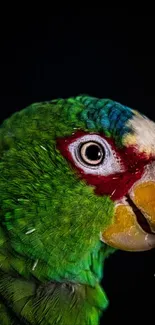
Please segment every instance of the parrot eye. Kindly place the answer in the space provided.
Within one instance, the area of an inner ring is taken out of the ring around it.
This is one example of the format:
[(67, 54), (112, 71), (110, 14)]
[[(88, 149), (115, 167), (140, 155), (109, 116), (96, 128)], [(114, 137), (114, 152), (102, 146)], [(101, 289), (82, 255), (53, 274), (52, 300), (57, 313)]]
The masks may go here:
[(76, 166), (83, 170), (83, 172), (87, 174), (102, 175), (109, 175), (113, 173), (120, 172), (124, 171), (120, 158), (117, 156), (115, 151), (105, 139), (96, 134), (88, 134), (78, 138), (74, 141), (69, 144), (68, 149), (74, 162)]
[(98, 143), (93, 141), (89, 141), (80, 145), (79, 151), (79, 155), (82, 161), (87, 164), (90, 165), (96, 166), (100, 164), (103, 160), (105, 156), (105, 152), (103, 147)]

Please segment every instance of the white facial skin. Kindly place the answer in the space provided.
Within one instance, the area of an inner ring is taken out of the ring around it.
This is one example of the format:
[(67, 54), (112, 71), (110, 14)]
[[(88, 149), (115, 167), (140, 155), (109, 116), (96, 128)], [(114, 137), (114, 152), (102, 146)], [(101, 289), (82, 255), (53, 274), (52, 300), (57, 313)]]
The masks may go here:
[[(85, 173), (85, 174), (100, 175), (107, 176), (114, 173), (119, 173), (124, 171), (124, 168), (120, 161), (115, 152), (107, 142), (107, 141), (98, 135), (94, 134), (89, 134), (91, 135), (85, 135), (79, 138), (75, 141), (69, 145), (69, 150), (74, 160), (75, 165), (78, 167), (82, 168)], [(98, 146), (103, 154), (104, 155), (104, 159), (103, 159), (100, 164), (100, 159), (91, 162), (85, 155), (85, 151), (87, 147), (92, 145), (92, 143), (96, 143), (96, 146)], [(81, 156), (82, 154), (83, 159), (80, 159), (80, 156), (78, 152), (81, 144), (84, 144), (83, 151), (81, 151)]]

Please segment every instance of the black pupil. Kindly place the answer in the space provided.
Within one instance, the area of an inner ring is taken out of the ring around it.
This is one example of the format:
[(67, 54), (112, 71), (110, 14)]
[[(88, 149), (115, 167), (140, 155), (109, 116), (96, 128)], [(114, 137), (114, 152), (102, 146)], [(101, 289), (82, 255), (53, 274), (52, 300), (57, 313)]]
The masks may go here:
[(93, 161), (98, 160), (102, 157), (102, 153), (100, 148), (96, 145), (94, 144), (95, 145), (91, 145), (86, 148), (85, 154), (87, 158), (88, 159)]

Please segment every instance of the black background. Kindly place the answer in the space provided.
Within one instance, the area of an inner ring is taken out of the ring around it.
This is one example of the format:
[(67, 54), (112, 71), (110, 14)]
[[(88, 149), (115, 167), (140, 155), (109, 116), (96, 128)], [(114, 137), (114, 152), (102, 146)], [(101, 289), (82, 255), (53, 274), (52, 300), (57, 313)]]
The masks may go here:
[[(136, 14), (120, 8), (91, 10), (81, 8), (78, 13), (74, 10), (67, 9), (56, 11), (48, 9), (46, 13), (39, 16), (36, 12), (33, 16), (23, 11), (15, 16), (14, 13), (7, 14), (1, 22), (0, 58), (0, 77), (1, 81), (0, 92), (0, 115), (1, 121), (15, 112), (34, 102), (54, 99), (58, 97), (69, 97), (84, 93), (101, 98), (110, 98), (140, 111), (155, 121), (155, 55), (154, 44), (155, 14)], [(139, 322), (143, 321), (148, 323), (154, 320), (155, 265), (155, 251), (141, 253), (117, 252), (107, 260), (103, 285), (110, 300), (110, 306), (102, 318), (104, 325), (117, 323), (122, 324), (135, 321)]]

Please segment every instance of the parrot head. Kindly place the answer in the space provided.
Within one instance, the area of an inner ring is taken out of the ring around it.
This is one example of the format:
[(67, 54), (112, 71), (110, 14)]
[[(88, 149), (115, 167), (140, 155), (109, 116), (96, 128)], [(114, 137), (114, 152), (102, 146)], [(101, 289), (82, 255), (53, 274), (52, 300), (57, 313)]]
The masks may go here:
[(92, 186), (96, 195), (102, 197), (108, 197), (113, 203), (114, 210), (112, 218), (109, 219), (109, 225), (104, 227), (100, 232), (100, 240), (109, 245), (118, 249), (129, 251), (144, 251), (149, 250), (155, 247), (155, 124), (145, 116), (137, 111), (119, 104), (110, 100), (101, 100), (89, 98), (81, 98), (85, 108), (81, 113), (81, 120), (85, 122), (86, 126), (85, 130), (78, 130), (71, 135), (57, 140), (59, 150), (63, 156), (71, 163), (74, 170), (76, 170), (79, 177), (85, 181), (88, 186)]
[[(97, 252), (101, 243), (117, 249), (129, 251), (146, 251), (155, 247), (155, 124), (144, 115), (130, 108), (109, 99), (101, 99), (83, 95), (71, 98), (54, 100), (47, 102), (33, 104), (19, 112), (15, 113), (2, 124), (0, 131), (0, 175), (1, 237), (2, 245), (7, 243), (10, 256), (9, 265), (23, 275), (31, 274), (37, 278), (45, 280), (53, 279), (57, 280), (71, 278), (76, 281), (93, 283), (94, 279), (90, 270), (91, 256)], [(10, 267), (6, 264), (2, 263), (4, 270)]]

